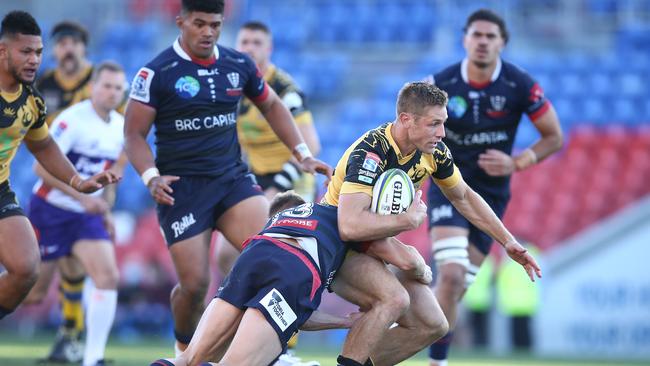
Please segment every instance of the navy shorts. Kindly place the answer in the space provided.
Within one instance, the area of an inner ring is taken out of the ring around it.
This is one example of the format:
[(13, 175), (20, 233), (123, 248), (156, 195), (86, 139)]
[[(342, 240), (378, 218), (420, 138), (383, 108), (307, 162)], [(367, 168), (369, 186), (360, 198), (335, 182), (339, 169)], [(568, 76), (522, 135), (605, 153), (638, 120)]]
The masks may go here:
[(222, 177), (183, 176), (171, 184), (175, 201), (173, 206), (163, 205), (157, 205), (157, 212), (159, 223), (168, 245), (193, 237), (208, 229), (214, 230), (218, 218), (230, 208), (249, 197), (263, 195), (252, 174), (248, 173), (234, 178), (230, 176)]
[(231, 272), (225, 279), (216, 296), (241, 309), (252, 308), (259, 309), (277, 333), (285, 352), (289, 340), (308, 319), (320, 304), (323, 287), (317, 266), (307, 252), (301, 249), (268, 237), (256, 236), (248, 243), (235, 263)]
[[(472, 224), (460, 213), (456, 209), (449, 201), (435, 184), (431, 184), (428, 192), (429, 228), (436, 226), (453, 226), (465, 228), (469, 230), (469, 235), (468, 239), (470, 243), (476, 246), (479, 251), (486, 255), (489, 253), (493, 240), (491, 237)], [(503, 217), (509, 199), (479, 193), (500, 219)]]
[(28, 216), (35, 230), (39, 245), (41, 257), (44, 261), (57, 259), (61, 257), (71, 255), (74, 243), (82, 239), (91, 240), (110, 240), (109, 235), (104, 225), (103, 219), (102, 215), (96, 214), (80, 213), (66, 210), (52, 205), (36, 195), (32, 195), (30, 202)]
[(8, 180), (0, 184), (0, 219), (12, 216), (25, 216), (24, 212), (18, 203), (15, 193), (10, 188)]

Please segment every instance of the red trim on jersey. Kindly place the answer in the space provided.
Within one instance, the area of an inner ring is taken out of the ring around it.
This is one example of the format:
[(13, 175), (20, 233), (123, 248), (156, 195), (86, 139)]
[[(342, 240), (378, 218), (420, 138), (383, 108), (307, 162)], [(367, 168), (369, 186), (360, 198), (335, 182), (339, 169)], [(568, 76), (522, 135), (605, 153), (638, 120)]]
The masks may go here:
[(36, 195), (41, 198), (45, 199), (49, 193), (54, 188), (50, 186), (49, 186), (44, 183), (43, 182), (37, 191), (36, 190)]
[(468, 84), (472, 87), (476, 89), (483, 89), (487, 87), (491, 84), (491, 81), (488, 81), (481, 83), (470, 80), (468, 80)]
[(193, 62), (200, 65), (205, 67), (210, 66), (215, 63), (216, 59), (216, 58), (214, 54), (208, 59), (202, 59), (196, 58), (191, 55), (188, 53), (189, 56), (192, 61)]
[(529, 113), (528, 115), (531, 121), (536, 122), (536, 120), (540, 117), (547, 111), (548, 111), (551, 105), (550, 101), (546, 101), (542, 107), (541, 107), (536, 111), (532, 113)]
[(269, 88), (267, 83), (265, 81), (264, 84), (264, 89), (262, 93), (258, 96), (254, 98), (251, 98), (251, 101), (256, 104), (258, 104), (263, 102), (268, 98), (269, 92)]
[(320, 275), (318, 271), (311, 260), (304, 255), (300, 250), (293, 246), (271, 237), (262, 235), (255, 235), (249, 239), (244, 242), (242, 246), (242, 250), (253, 240), (265, 240), (270, 242), (274, 244), (282, 249), (287, 251), (295, 255), (302, 261), (312, 274), (312, 288), (310, 294), (310, 300), (313, 300), (314, 297), (321, 285)]

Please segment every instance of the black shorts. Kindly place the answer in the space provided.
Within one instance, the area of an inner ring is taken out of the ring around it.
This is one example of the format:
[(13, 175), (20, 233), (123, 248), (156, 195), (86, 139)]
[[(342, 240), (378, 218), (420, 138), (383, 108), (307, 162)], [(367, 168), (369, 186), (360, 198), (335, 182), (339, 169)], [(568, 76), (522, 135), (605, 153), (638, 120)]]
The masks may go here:
[(26, 216), (24, 212), (18, 203), (15, 193), (11, 190), (8, 180), (0, 184), (0, 219), (12, 216)]
[(176, 242), (184, 240), (199, 234), (207, 229), (214, 229), (217, 221), (222, 214), (238, 203), (250, 197), (264, 194), (256, 183), (252, 174), (248, 173), (233, 177), (219, 177), (181, 176), (179, 180), (171, 183), (172, 195), (176, 202), (171, 206), (157, 204), (157, 213), (160, 227), (164, 234), (167, 244), (170, 246)]
[[(471, 223), (459, 212), (455, 208), (435, 184), (431, 184), (428, 194), (429, 228), (436, 226), (453, 226), (465, 228), (469, 230), (469, 242), (477, 247), (481, 253), (487, 255), (490, 251), (493, 239)], [(479, 193), (486, 202), (501, 220), (503, 216), (509, 199)]]
[(284, 351), (288, 341), (309, 318), (319, 305), (324, 287), (315, 263), (306, 251), (271, 238), (257, 236), (247, 243), (229, 275), (225, 279), (216, 296), (241, 309), (250, 308), (258, 309), (277, 333)]

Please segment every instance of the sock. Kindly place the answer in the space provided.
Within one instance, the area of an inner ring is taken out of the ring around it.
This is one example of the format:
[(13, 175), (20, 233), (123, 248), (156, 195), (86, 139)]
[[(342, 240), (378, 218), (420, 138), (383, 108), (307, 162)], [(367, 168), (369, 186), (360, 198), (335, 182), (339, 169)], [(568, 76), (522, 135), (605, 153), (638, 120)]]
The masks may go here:
[(453, 332), (449, 331), (446, 335), (434, 343), (429, 347), (429, 358), (437, 362), (439, 366), (446, 366), (446, 361), (448, 357), (448, 353), (453, 336)]
[(81, 302), (84, 285), (84, 278), (68, 279), (62, 277), (60, 287), (59, 287), (62, 306), (63, 320), (64, 318), (63, 329), (69, 334), (78, 334), (84, 330), (84, 314), (82, 304)]
[(87, 322), (88, 322), (83, 362), (83, 366), (88, 366), (95, 365), (96, 362), (104, 358), (104, 353), (109, 334), (113, 323), (117, 304), (117, 290), (112, 290), (100, 289), (94, 288), (90, 296), (87, 312)]
[(337, 359), (338, 366), (364, 366), (364, 365), (354, 360), (348, 358), (341, 355), (339, 355)]
[(12, 313), (15, 310), (10, 310), (1, 306), (0, 307), (0, 320), (4, 318), (6, 316)]
[(193, 332), (190, 334), (183, 334), (176, 330), (174, 330), (174, 335), (176, 340), (180, 343), (187, 345), (189, 344), (192, 338), (193, 334)]

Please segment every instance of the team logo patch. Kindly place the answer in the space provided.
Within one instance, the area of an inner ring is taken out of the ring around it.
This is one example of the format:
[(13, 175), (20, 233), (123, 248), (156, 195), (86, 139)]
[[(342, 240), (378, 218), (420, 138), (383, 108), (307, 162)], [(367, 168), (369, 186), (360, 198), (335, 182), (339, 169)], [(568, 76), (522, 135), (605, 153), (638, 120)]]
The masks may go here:
[(194, 78), (190, 76), (184, 76), (180, 78), (176, 81), (175, 88), (177, 95), (184, 99), (189, 99), (197, 95), (200, 89), (200, 85), (198, 81)]
[(506, 98), (505, 96), (497, 95), (494, 95), (490, 96), (490, 103), (492, 107), (493, 110), (497, 111), (501, 111), (504, 109), (506, 102)]
[(262, 298), (259, 302), (266, 310), (274, 321), (283, 332), (292, 324), (296, 321), (297, 317), (295, 313), (287, 303), (283, 296), (277, 289), (273, 288), (267, 295)]
[(142, 102), (147, 103), (150, 101), (150, 86), (154, 76), (155, 72), (148, 68), (144, 67), (139, 70), (134, 79), (132, 83), (130, 95), (131, 98)]
[(381, 160), (377, 154), (370, 152), (368, 152), (365, 157), (362, 167), (367, 170), (375, 173)]
[(227, 95), (232, 96), (240, 96), (242, 93), (242, 89), (239, 85), (240, 81), (240, 74), (236, 72), (231, 72), (226, 75), (226, 76), (232, 87), (233, 88), (227, 88), (226, 91)]
[(462, 117), (465, 113), (468, 105), (464, 98), (460, 96), (454, 96), (449, 99), (448, 105), (448, 109), (451, 114), (456, 118)]

